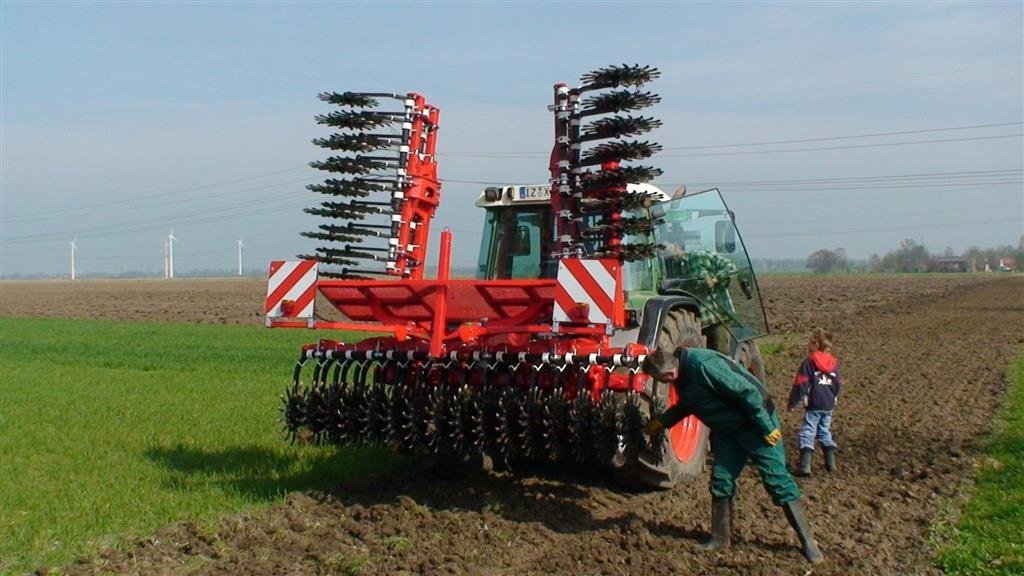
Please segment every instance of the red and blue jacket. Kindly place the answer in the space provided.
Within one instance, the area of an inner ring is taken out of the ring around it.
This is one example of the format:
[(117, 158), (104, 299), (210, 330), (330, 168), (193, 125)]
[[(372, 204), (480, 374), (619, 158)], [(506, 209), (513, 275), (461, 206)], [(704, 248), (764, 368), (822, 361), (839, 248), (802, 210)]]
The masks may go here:
[(789, 398), (788, 406), (791, 410), (803, 402), (807, 410), (833, 410), (841, 390), (842, 380), (838, 366), (838, 360), (828, 352), (816, 351), (804, 360), (796, 374)]

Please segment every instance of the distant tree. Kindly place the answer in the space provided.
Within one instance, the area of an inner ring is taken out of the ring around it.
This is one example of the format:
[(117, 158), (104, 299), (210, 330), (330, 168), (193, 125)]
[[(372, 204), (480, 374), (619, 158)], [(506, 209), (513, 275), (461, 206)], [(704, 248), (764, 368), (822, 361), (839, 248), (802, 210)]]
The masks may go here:
[(817, 273), (826, 273), (846, 270), (847, 266), (847, 260), (844, 248), (838, 248), (834, 250), (822, 249), (815, 252), (808, 256), (805, 268), (811, 269)]
[(984, 257), (981, 250), (975, 246), (970, 246), (963, 252), (962, 256), (967, 262), (968, 271), (972, 272), (982, 270), (984, 269)]
[(882, 258), (877, 254), (871, 254), (868, 260), (868, 267), (869, 271), (874, 272), (881, 272)]
[(931, 256), (926, 248), (911, 239), (905, 239), (897, 250), (887, 253), (882, 259), (880, 269), (886, 272), (927, 272), (930, 268)]

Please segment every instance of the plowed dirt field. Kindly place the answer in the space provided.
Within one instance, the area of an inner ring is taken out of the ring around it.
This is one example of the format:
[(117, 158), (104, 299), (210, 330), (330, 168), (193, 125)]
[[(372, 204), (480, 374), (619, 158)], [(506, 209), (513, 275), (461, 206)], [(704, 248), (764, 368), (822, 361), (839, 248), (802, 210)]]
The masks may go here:
[[(109, 550), (61, 569), (68, 574), (568, 574), (808, 574), (810, 569), (799, 554), (796, 538), (748, 468), (741, 481), (733, 549), (704, 554), (695, 546), (709, 528), (709, 499), (704, 478), (669, 492), (631, 493), (620, 490), (595, 471), (548, 470), (505, 474), (427, 472), (413, 465), (407, 472), (340, 485), (330, 493), (293, 494), (282, 505), (222, 519), (215, 535), (190, 523), (172, 525), (120, 551)], [(840, 447), (838, 472), (826, 476), (817, 460), (814, 477), (799, 480), (816, 536), (827, 559), (813, 574), (933, 574), (931, 525), (956, 513), (975, 473), (975, 442), (986, 433), (1004, 387), (1004, 369), (1024, 344), (1024, 278), (988, 274), (939, 277), (763, 277), (761, 287), (774, 333), (765, 344), (782, 348), (766, 356), (769, 387), (777, 400), (784, 398), (803, 351), (803, 334), (816, 324), (833, 329), (847, 384), (833, 424)], [(78, 282), (71, 291), (68, 282), (0, 283), (0, 315), (80, 317), (136, 320), (258, 324), (264, 290), (261, 282), (246, 280)], [(788, 452), (792, 461), (799, 412), (782, 413)]]

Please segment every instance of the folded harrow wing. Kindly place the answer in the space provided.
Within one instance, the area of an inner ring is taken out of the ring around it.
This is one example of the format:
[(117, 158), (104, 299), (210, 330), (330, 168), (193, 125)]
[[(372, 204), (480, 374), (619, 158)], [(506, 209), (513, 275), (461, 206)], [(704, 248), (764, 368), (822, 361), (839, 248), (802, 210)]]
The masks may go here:
[[(343, 202), (328, 201), (308, 212), (332, 220), (308, 236), (345, 246), (319, 248), (313, 257), (272, 263), (266, 303), (267, 326), (314, 328), (366, 334), (353, 340), (323, 339), (303, 347), (283, 403), (284, 425), (293, 438), (338, 445), (382, 445), (409, 454), (433, 454), (469, 460), (482, 456), (503, 467), (529, 461), (595, 464), (615, 470), (617, 477), (635, 484), (666, 487), (703, 469), (707, 431), (692, 417), (650, 440), (641, 431), (648, 418), (671, 402), (673, 390), (644, 376), (637, 367), (649, 350), (704, 345), (713, 330), (725, 330), (727, 351), (753, 367), (761, 360), (751, 340), (766, 330), (755, 283), (733, 229), (714, 226), (736, 262), (717, 285), (742, 287), (740, 306), (714, 307), (723, 294), (707, 294), (707, 278), (673, 275), (665, 264), (666, 223), (733, 222), (723, 203), (683, 214), (673, 199), (646, 182), (661, 173), (655, 168), (625, 164), (655, 154), (658, 144), (625, 140), (660, 126), (657, 120), (622, 113), (656, 104), (658, 97), (639, 88), (659, 75), (654, 68), (622, 65), (584, 74), (580, 88), (555, 85), (555, 143), (550, 160), (551, 185), (489, 187), (476, 203), (487, 213), (477, 279), (450, 279), (452, 232), (442, 231), (436, 279), (423, 278), (426, 233), (440, 196), (434, 157), (439, 111), (417, 94), (323, 94), (321, 99), (347, 109), (317, 119), (344, 132), (314, 143), (356, 155), (330, 158), (313, 166), (354, 176), (309, 187), (316, 192), (352, 198)], [(341, 323), (317, 319), (312, 309), (318, 293), (347, 319)], [(394, 113), (371, 110), (380, 98), (396, 98), (405, 108)], [(400, 127), (387, 134), (366, 132), (393, 123)], [(351, 267), (359, 259), (383, 267)], [(384, 217), (385, 224), (367, 224), (370, 216)]]

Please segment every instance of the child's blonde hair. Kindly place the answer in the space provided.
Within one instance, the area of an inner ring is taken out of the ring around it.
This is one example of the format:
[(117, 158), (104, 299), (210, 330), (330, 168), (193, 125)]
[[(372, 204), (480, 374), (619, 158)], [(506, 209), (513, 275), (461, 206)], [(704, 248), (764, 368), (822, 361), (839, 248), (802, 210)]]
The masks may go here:
[(832, 344), (832, 333), (821, 328), (816, 328), (810, 333), (809, 340), (809, 344), (819, 351), (830, 351)]

